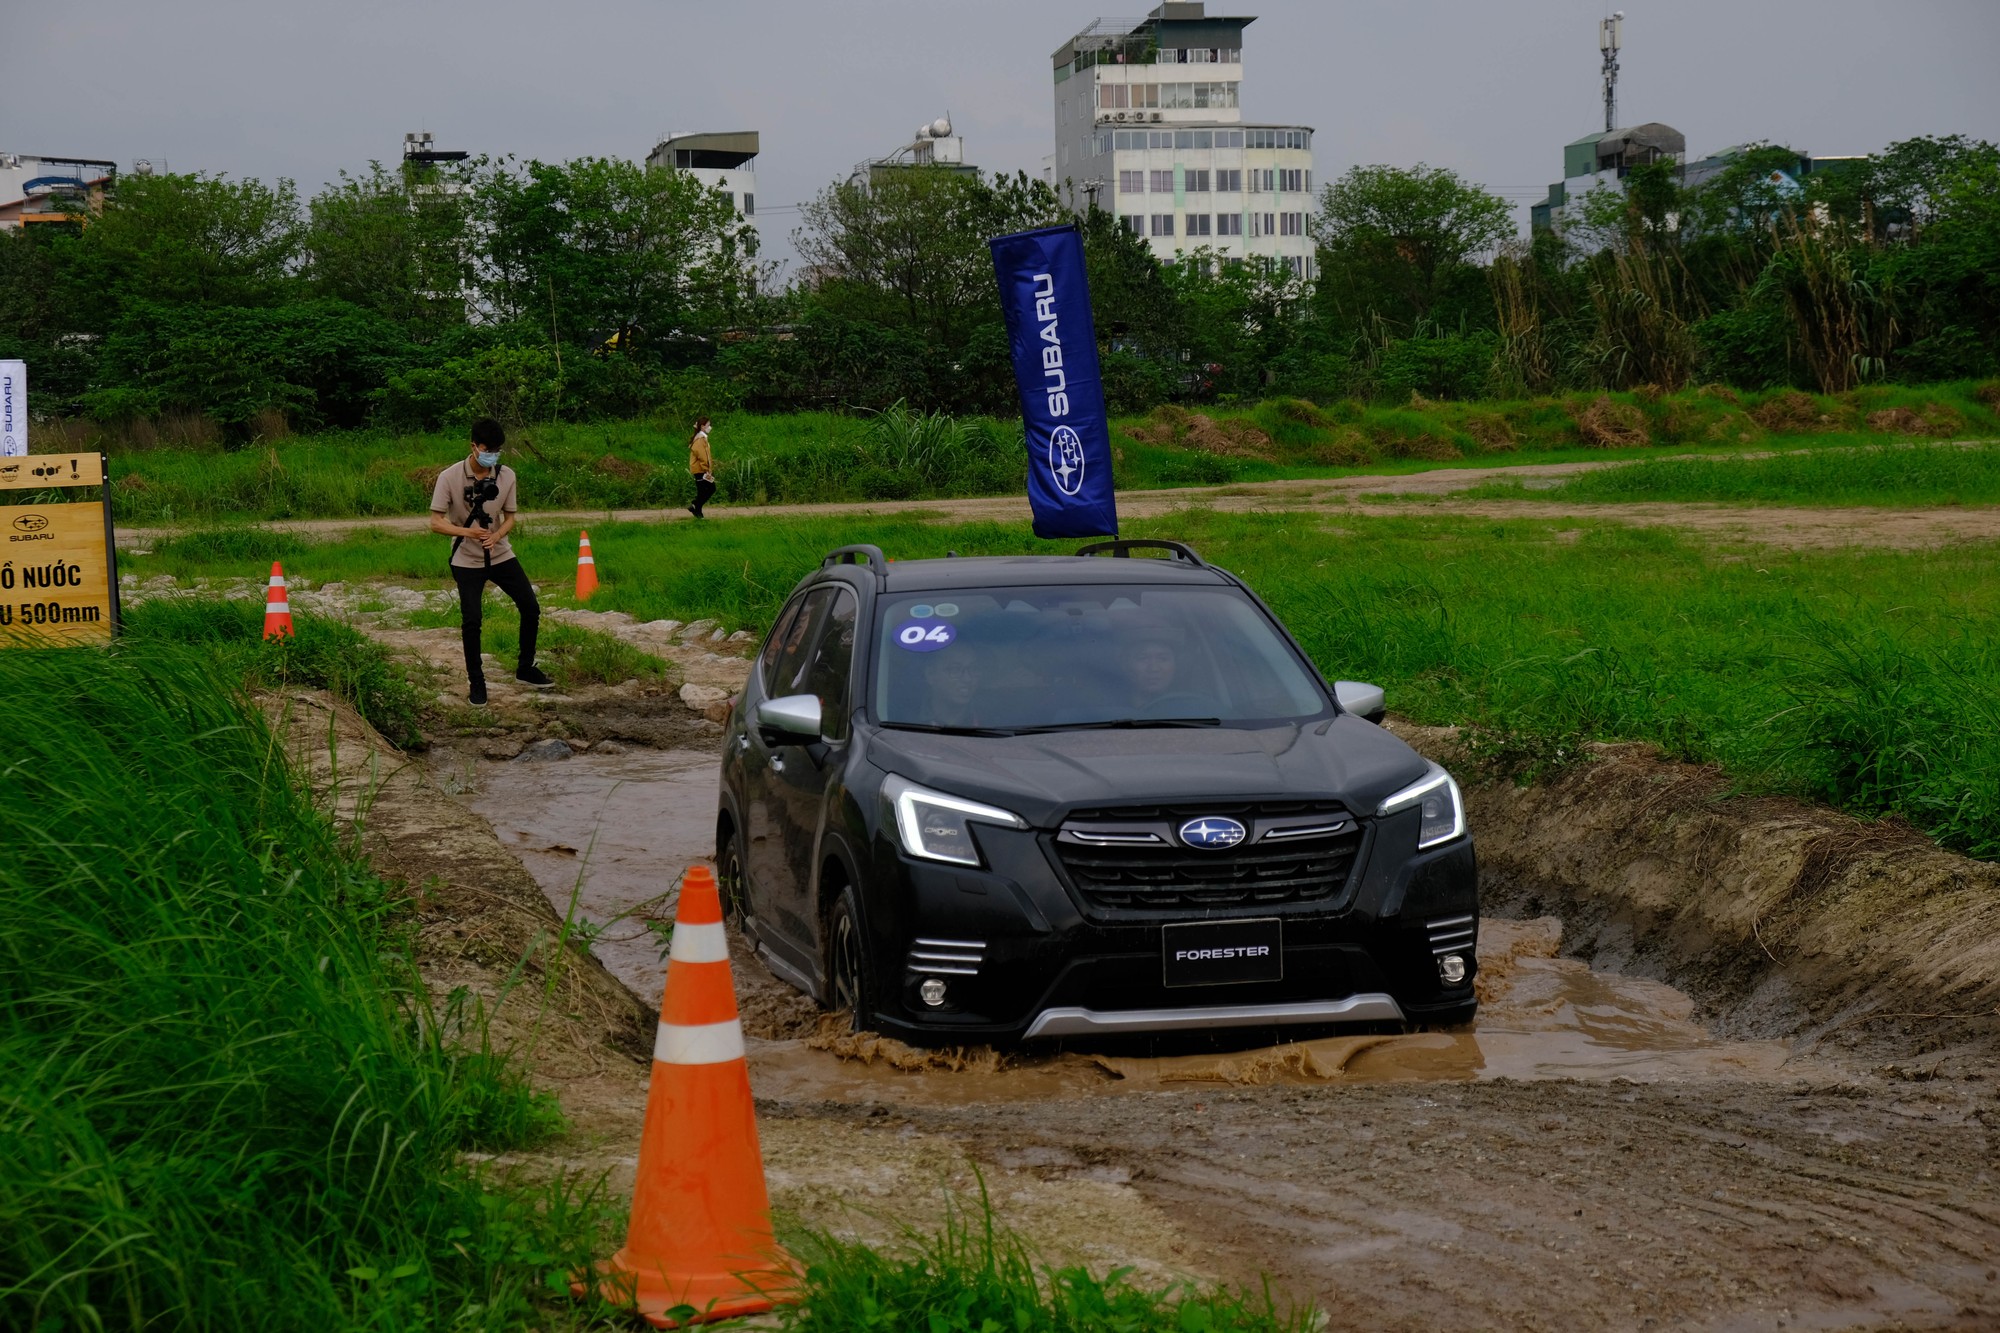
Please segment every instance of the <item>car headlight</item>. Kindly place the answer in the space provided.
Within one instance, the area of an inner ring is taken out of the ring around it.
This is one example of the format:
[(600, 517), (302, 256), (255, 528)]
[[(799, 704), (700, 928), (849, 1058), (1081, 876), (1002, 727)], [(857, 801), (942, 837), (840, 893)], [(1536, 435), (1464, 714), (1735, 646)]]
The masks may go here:
[(902, 847), (912, 856), (964, 865), (980, 865), (980, 856), (969, 825), (979, 822), (1017, 829), (1027, 827), (1024, 819), (1006, 810), (924, 788), (892, 774), (883, 783), (884, 796), (892, 804)]
[(1386, 816), (1416, 806), (1422, 807), (1417, 847), (1421, 850), (1456, 838), (1467, 832), (1462, 796), (1454, 780), (1442, 767), (1432, 764), (1425, 777), (1385, 799), (1377, 810), (1378, 816)]

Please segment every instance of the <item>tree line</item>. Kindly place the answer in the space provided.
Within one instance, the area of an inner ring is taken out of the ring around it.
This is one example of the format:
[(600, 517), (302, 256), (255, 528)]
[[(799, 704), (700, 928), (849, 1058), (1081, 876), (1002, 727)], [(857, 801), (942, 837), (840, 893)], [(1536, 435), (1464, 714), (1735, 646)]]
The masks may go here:
[[(798, 269), (783, 286), (729, 199), (680, 171), (589, 157), (561, 163), (478, 160), (444, 167), (368, 168), (302, 200), (293, 183), (168, 174), (119, 177), (100, 208), (0, 237), (0, 354), (31, 361), (37, 411), (112, 423), (194, 416), (238, 440), (284, 428), (439, 427), (490, 414), (520, 420), (751, 409), (879, 407), (900, 400), (958, 411), (1009, 412), (1014, 392), (986, 239), (1071, 217), (1042, 181), (909, 168), (829, 185), (803, 208)], [(1471, 398), (1702, 382), (1839, 391), (1863, 382), (1980, 378), (2000, 372), (2000, 150), (1953, 135), (1903, 141), (1868, 159), (1798, 179), (1791, 151), (1762, 145), (1695, 186), (1671, 162), (1633, 168), (1623, 185), (1573, 202), (1562, 230), (1519, 239), (1506, 202), (1442, 168), (1358, 166), (1324, 188), (1313, 220), (1319, 263), (1310, 283), (1196, 250), (1163, 264), (1113, 216), (1094, 210), (1081, 219), (1107, 392), (1115, 411), (1190, 400)]]

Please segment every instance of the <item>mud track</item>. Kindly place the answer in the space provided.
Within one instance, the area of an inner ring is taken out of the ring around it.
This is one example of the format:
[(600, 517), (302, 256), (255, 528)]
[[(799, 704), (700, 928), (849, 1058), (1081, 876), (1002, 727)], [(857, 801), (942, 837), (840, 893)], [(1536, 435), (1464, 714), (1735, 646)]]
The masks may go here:
[[(1055, 1258), (1250, 1284), (1268, 1276), (1282, 1292), (1321, 1304), (1335, 1329), (2000, 1328), (2000, 1186), (1995, 873), (1907, 836), (1785, 802), (1730, 800), (1716, 777), (1622, 748), (1542, 789), (1489, 781), (1472, 796), (1492, 901), (1505, 914), (1481, 938), (1487, 1010), (1473, 1031), (1384, 1039), (1339, 1037), (1258, 1052), (922, 1056), (894, 1044), (847, 1037), (741, 954), (737, 969), (774, 1199), (787, 1217), (847, 1234), (891, 1237), (900, 1222), (926, 1228), (982, 1175), (1001, 1215)], [(360, 727), (340, 725), (347, 765), (400, 776), (378, 784), (366, 817), (384, 868), (411, 883), (464, 881), (467, 845), (519, 914), (528, 873), (542, 886), (540, 933), (556, 929), (555, 901), (598, 923), (649, 903), (603, 931), (593, 961), (542, 952), (531, 960), (566, 996), (508, 1029), (571, 1115), (572, 1134), (517, 1166), (604, 1173), (629, 1189), (647, 1079), (626, 1016), (658, 995), (658, 950), (639, 917), (665, 911), (677, 869), (704, 854), (716, 759), (691, 715), (671, 724), (675, 749), (589, 746), (560, 763), (486, 758), (479, 735), (444, 741), (418, 770)], [(443, 938), (481, 922), (473, 895), (432, 893), (421, 908), (426, 938)], [(436, 843), (392, 831), (451, 821), (438, 803), (460, 810), (467, 833)], [(1450, 733), (1417, 732), (1420, 747), (1450, 756)], [(444, 948), (433, 965), (462, 981), (465, 960)], [(308, 726), (293, 741), (308, 763), (318, 731)]]

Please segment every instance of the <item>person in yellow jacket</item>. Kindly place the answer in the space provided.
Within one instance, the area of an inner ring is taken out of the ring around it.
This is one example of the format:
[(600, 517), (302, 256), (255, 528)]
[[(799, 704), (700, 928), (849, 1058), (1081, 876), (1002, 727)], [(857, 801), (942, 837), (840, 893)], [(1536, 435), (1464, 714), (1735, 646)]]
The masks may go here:
[(695, 432), (690, 441), (689, 468), (694, 477), (695, 499), (687, 509), (697, 519), (705, 518), (704, 506), (717, 489), (709, 440), (710, 418), (702, 417), (695, 422)]

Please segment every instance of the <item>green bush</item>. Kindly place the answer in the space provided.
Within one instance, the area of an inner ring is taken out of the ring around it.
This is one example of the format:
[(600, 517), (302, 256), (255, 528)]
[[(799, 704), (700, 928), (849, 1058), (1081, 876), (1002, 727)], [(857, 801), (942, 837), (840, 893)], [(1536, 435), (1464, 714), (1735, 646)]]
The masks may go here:
[(1469, 400), (1484, 397), (1496, 347), (1494, 335), (1483, 333), (1402, 339), (1392, 343), (1382, 353), (1374, 375), (1377, 398), (1390, 403), (1407, 403), (1413, 394), (1440, 400)]
[(426, 430), (465, 426), (483, 416), (510, 422), (536, 422), (551, 419), (561, 399), (563, 387), (551, 349), (495, 346), (471, 356), (450, 359), (437, 366), (413, 368), (390, 378), (377, 398), (381, 420), (394, 428)]

